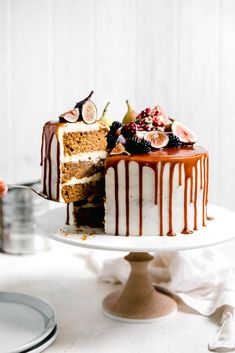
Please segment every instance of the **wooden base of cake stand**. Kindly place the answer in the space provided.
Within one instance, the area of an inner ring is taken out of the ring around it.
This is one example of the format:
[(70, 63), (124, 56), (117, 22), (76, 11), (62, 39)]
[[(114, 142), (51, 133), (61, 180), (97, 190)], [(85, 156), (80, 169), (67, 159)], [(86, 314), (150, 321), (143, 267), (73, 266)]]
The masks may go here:
[(103, 301), (103, 310), (106, 315), (120, 321), (135, 322), (141, 323), (155, 321), (167, 316), (168, 317), (177, 311), (177, 305), (174, 299), (154, 289), (150, 276), (147, 270), (148, 263), (154, 258), (148, 252), (131, 252), (124, 258), (130, 263), (131, 269), (130, 275), (126, 284), (123, 288), (108, 295)]

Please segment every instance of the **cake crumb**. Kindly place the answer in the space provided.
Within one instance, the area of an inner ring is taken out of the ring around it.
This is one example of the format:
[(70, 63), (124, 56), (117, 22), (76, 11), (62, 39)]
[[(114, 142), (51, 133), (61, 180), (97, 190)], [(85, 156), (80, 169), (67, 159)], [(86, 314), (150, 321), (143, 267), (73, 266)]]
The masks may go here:
[(81, 238), (82, 240), (86, 240), (88, 236), (89, 235), (83, 234)]

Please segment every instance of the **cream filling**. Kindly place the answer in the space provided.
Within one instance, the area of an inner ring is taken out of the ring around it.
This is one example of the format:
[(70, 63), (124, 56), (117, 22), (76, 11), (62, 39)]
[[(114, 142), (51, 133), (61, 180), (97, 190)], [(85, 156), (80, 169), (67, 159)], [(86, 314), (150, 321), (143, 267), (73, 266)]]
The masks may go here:
[(75, 132), (87, 132), (98, 131), (101, 129), (107, 129), (107, 127), (105, 127), (98, 122), (96, 122), (92, 124), (87, 124), (82, 121), (81, 121), (74, 123), (70, 123), (64, 124), (58, 128), (58, 134), (59, 134), (63, 135), (64, 133)]
[(62, 163), (85, 161), (96, 163), (101, 159), (106, 159), (108, 155), (109, 154), (105, 151), (94, 151), (92, 152), (87, 152), (79, 153), (75, 155), (69, 156), (61, 156), (60, 161)]
[(73, 177), (67, 182), (62, 184), (63, 186), (67, 185), (70, 186), (78, 184), (83, 184), (91, 182), (97, 181), (103, 178), (103, 173), (97, 173), (89, 177), (85, 177), (80, 179)]

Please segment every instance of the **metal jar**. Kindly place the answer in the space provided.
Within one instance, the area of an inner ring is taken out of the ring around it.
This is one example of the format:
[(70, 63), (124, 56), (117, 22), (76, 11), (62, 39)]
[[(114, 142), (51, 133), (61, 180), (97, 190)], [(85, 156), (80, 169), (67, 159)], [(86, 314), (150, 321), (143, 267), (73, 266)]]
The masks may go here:
[[(40, 234), (40, 232), (37, 228), (37, 217), (38, 217), (49, 209), (48, 201), (41, 198), (35, 194), (30, 190), (22, 189), (10, 189), (5, 197), (1, 200), (0, 209), (0, 226), (1, 250), (6, 253), (23, 255), (24, 254), (31, 254), (48, 248), (49, 244), (48, 240)], [(39, 182), (34, 182), (25, 184), (23, 185), (32, 186), (35, 188), (40, 188)]]

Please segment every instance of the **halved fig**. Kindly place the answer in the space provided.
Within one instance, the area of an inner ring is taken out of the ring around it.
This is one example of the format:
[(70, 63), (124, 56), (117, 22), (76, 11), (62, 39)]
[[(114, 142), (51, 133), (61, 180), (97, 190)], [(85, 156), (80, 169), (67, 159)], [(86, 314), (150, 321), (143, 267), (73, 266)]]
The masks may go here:
[(78, 108), (74, 108), (74, 109), (64, 113), (59, 116), (60, 123), (61, 122), (66, 122), (73, 123), (77, 121), (79, 116), (79, 110)]
[(197, 138), (196, 134), (190, 129), (181, 123), (176, 121), (173, 121), (171, 128), (173, 134), (177, 136), (183, 144), (192, 144), (196, 143), (198, 139)]
[(91, 101), (87, 100), (82, 106), (81, 108), (81, 112), (82, 118), (85, 123), (90, 124), (94, 123), (97, 119), (97, 109), (95, 104)]
[(146, 133), (144, 138), (151, 143), (152, 148), (159, 149), (164, 147), (168, 144), (169, 138), (164, 132), (160, 131), (152, 131)]
[(128, 154), (129, 156), (129, 152), (126, 151), (124, 146), (120, 143), (119, 143), (111, 150), (110, 154), (111, 156), (113, 155)]

